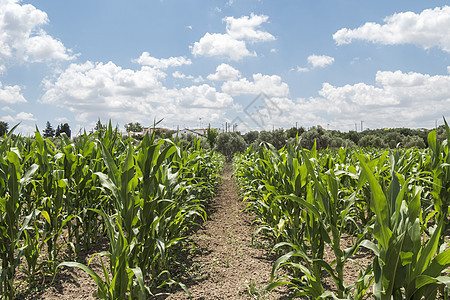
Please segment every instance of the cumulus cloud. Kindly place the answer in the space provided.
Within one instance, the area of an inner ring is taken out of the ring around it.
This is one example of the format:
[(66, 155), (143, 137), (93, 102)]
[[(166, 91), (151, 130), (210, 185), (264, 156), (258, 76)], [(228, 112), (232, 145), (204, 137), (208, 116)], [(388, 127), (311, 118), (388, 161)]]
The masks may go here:
[(178, 71), (174, 71), (176, 72), (172, 73), (172, 77), (179, 79), (186, 79), (194, 81), (192, 82), (199, 83), (204, 81), (204, 80), (202, 76), (195, 77), (191, 75), (186, 75)]
[(312, 54), (314, 55), (310, 55), (307, 59), (308, 63), (311, 67), (310, 68), (306, 67), (297, 66), (296, 70), (298, 71), (296, 72), (308, 72), (313, 69), (318, 67), (323, 68), (333, 63), (335, 59), (332, 57), (325, 55), (318, 55)]
[(216, 73), (207, 75), (207, 79), (215, 81), (230, 81), (235, 80), (241, 77), (241, 75), (240, 71), (227, 64), (223, 63), (216, 68)]
[(55, 117), (55, 119), (53, 119), (57, 122), (62, 123), (68, 123), (70, 120), (68, 118), (64, 117)]
[(0, 102), (11, 104), (22, 103), (28, 102), (27, 101), (24, 97), (21, 92), (21, 87), (17, 85), (11, 86), (3, 86), (1, 82), (0, 83)]
[(38, 62), (48, 60), (70, 60), (75, 57), (70, 50), (65, 47), (62, 42), (47, 34), (41, 27), (49, 23), (48, 17), (46, 13), (29, 4), (25, 4), (21, 5), (19, 1), (15, 0), (2, 0), (0, 3), (0, 61), (11, 60), (21, 62)]
[(17, 123), (21, 121), (35, 121), (36, 119), (32, 113), (22, 112), (19, 113), (14, 116), (14, 117), (10, 115), (5, 116), (1, 118), (4, 121), (10, 123)]
[(245, 16), (238, 18), (231, 17), (227, 17), (223, 19), (226, 23), (226, 30), (228, 35), (234, 39), (243, 40), (247, 40), (252, 42), (256, 42), (265, 41), (275, 40), (275, 37), (271, 34), (267, 32), (258, 29), (263, 23), (268, 22), (268, 16), (264, 15), (256, 15), (252, 13), (250, 16)]
[(215, 88), (205, 84), (198, 86), (193, 86), (187, 87), (180, 89), (179, 94), (176, 99), (176, 103), (182, 106), (187, 107), (196, 108), (194, 107), (215, 109), (222, 108), (232, 108), (233, 104), (233, 98), (226, 94), (222, 93), (218, 93)]
[(246, 77), (239, 80), (225, 82), (222, 86), (222, 91), (230, 95), (235, 96), (247, 94), (253, 95), (257, 95), (263, 93), (270, 97), (287, 97), (289, 94), (289, 88), (287, 84), (283, 82), (280, 76), (276, 75), (263, 75), (260, 73), (253, 75), (253, 81), (249, 81)]
[[(165, 122), (171, 122), (177, 124), (181, 122), (197, 121), (200, 115), (207, 116), (216, 121), (223, 117), (227, 108), (233, 105), (233, 100), (229, 95), (225, 94), (206, 84), (198, 86), (188, 86), (180, 89), (167, 87), (163, 84), (167, 74), (160, 70), (149, 66), (143, 66), (138, 70), (124, 69), (112, 62), (104, 63), (99, 62), (95, 63), (89, 61), (82, 64), (72, 64), (55, 79), (44, 81), (45, 93), (39, 102), (67, 108), (74, 113), (76, 121), (86, 124), (101, 117), (103, 119), (112, 119), (119, 122), (127, 122), (131, 120), (144, 123), (148, 123), (156, 117), (164, 118)], [(184, 77), (183, 73), (175, 72), (173, 76)]]
[(2, 109), (2, 111), (11, 112), (15, 112), (13, 109), (8, 106), (4, 106)]
[(320, 67), (324, 67), (333, 63), (334, 62), (334, 58), (326, 55), (312, 55), (308, 57), (308, 63), (312, 65), (313, 68)]
[(208, 57), (217, 56), (227, 57), (231, 60), (236, 61), (240, 60), (245, 57), (250, 56), (256, 56), (256, 53), (251, 53), (247, 48), (245, 41), (239, 40), (234, 39), (227, 34), (223, 34), (215, 33), (211, 34), (207, 32), (200, 40), (199, 42), (195, 42), (192, 48), (192, 54), (196, 56), (210, 56)]
[(249, 56), (256, 56), (256, 53), (248, 50), (247, 45), (248, 42), (253, 43), (274, 40), (275, 38), (272, 34), (258, 29), (262, 24), (268, 21), (268, 17), (264, 15), (258, 15), (252, 14), (249, 16), (244, 16), (240, 18), (227, 17), (222, 20), (226, 22), (226, 34), (216, 33), (212, 33), (207, 32), (202, 38), (191, 47), (192, 54), (196, 56), (217, 56), (226, 57), (230, 60), (237, 61)]
[(16, 115), (16, 119), (20, 120), (35, 121), (36, 119), (32, 113), (22, 112), (21, 112)]
[(308, 72), (309, 70), (309, 68), (299, 66), (298, 65), (296, 69), (298, 73), (299, 72)]
[(329, 83), (323, 83), (322, 88), (318, 93), (320, 97), (314, 97), (292, 101), (291, 109), (283, 116), (287, 119), (294, 116), (301, 116), (299, 121), (310, 122), (311, 125), (330, 122), (339, 129), (349, 130), (354, 128), (354, 123), (363, 120), (366, 127), (376, 128), (383, 127), (421, 127), (428, 122), (449, 114), (450, 94), (450, 76), (421, 74), (412, 72), (406, 73), (399, 71), (378, 71), (376, 75), (376, 86), (363, 83), (341, 86), (334, 86)]
[(184, 65), (191, 65), (192, 61), (191, 60), (181, 56), (179, 57), (171, 57), (166, 59), (164, 58), (159, 59), (154, 57), (150, 56), (149, 52), (143, 52), (139, 58), (132, 61), (139, 63), (140, 65), (151, 66), (155, 68), (162, 69), (166, 69), (170, 67), (176, 67)]
[(332, 36), (338, 45), (348, 44), (355, 40), (365, 40), (377, 43), (390, 45), (399, 44), (414, 44), (422, 47), (426, 49), (433, 47), (438, 47), (447, 52), (450, 52), (450, 6), (438, 7), (432, 9), (427, 9), (418, 14), (410, 11), (406, 12), (397, 13), (391, 16), (385, 17), (383, 25), (371, 22), (366, 23), (360, 27), (354, 29), (342, 28)]

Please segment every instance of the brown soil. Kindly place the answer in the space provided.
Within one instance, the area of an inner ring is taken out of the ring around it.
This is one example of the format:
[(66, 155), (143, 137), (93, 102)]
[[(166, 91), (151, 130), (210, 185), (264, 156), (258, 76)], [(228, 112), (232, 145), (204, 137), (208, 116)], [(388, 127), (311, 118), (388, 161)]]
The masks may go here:
[[(244, 205), (239, 199), (236, 185), (232, 175), (231, 165), (226, 165), (223, 174), (223, 182), (218, 188), (218, 193), (208, 209), (209, 213), (207, 221), (187, 240), (185, 249), (181, 252), (180, 281), (187, 285), (193, 299), (288, 299), (289, 295), (285, 289), (281, 288), (274, 291), (265, 291), (264, 287), (270, 283), (270, 275), (274, 259), (267, 259), (268, 249), (260, 247), (252, 247), (251, 241), (255, 228), (251, 225), (252, 217), (242, 212)], [(83, 271), (77, 268), (68, 268), (64, 267), (59, 270), (52, 284), (53, 277), (39, 278), (44, 281), (36, 287), (30, 289), (23, 283), (18, 282), (20, 292), (16, 295), (18, 299), (96, 299), (91, 295), (98, 290), (93, 279)], [(178, 287), (174, 287), (165, 293), (160, 293), (154, 298), (159, 299), (189, 299), (186, 293)], [(101, 243), (82, 255), (86, 263), (95, 253), (107, 250), (107, 243)], [(102, 274), (100, 259), (97, 255), (92, 261), (90, 266), (98, 275)]]
[[(194, 299), (288, 299), (290, 295), (286, 287), (281, 287), (273, 291), (268, 291), (264, 289), (270, 282), (270, 275), (274, 261), (274, 257), (268, 258), (269, 249), (264, 244), (264, 240), (258, 240), (258, 247), (252, 247), (252, 236), (255, 230), (252, 224), (252, 216), (242, 212), (244, 205), (239, 199), (236, 183), (232, 177), (232, 170), (231, 165), (226, 165), (223, 174), (223, 181), (218, 189), (218, 193), (208, 208), (209, 214), (207, 221), (185, 241), (177, 259), (180, 263), (174, 273), (175, 278), (185, 284)], [(18, 293), (16, 299), (96, 299), (91, 295), (98, 289), (92, 278), (83, 271), (76, 268), (61, 268), (52, 283), (53, 278), (49, 276), (38, 278), (41, 284), (28, 290), (27, 284), (20, 282), (24, 275), (18, 274), (18, 290), (24, 291)], [(373, 261), (373, 255), (368, 249), (360, 248), (357, 254), (344, 267), (344, 279), (347, 285), (353, 283), (357, 280), (359, 271), (366, 268)], [(176, 286), (158, 294), (154, 299), (190, 299), (180, 287)], [(106, 239), (89, 251), (82, 254), (85, 264), (95, 253), (107, 250), (108, 245)], [(102, 274), (100, 259), (97, 255), (92, 261), (90, 267), (98, 274)], [(325, 288), (334, 291), (336, 287), (333, 281), (329, 276), (325, 276), (322, 282)], [(346, 235), (341, 239), (342, 249), (350, 247), (355, 239)], [(326, 246), (324, 259), (330, 263), (334, 258), (333, 251)]]
[[(212, 202), (208, 219), (203, 225), (190, 239), (192, 243), (190, 247), (194, 254), (189, 259), (190, 269), (184, 281), (191, 294), (192, 299), (289, 299), (288, 293), (282, 289), (268, 292), (264, 289), (270, 282), (270, 274), (274, 260), (267, 258), (269, 250), (251, 246), (251, 240), (255, 229), (251, 224), (252, 218), (248, 214), (240, 212), (246, 207), (239, 199), (236, 185), (232, 175), (231, 165), (226, 165), (223, 174), (223, 183), (219, 186), (217, 195)], [(157, 299), (189, 299), (188, 295), (181, 290), (175, 293), (158, 295)]]

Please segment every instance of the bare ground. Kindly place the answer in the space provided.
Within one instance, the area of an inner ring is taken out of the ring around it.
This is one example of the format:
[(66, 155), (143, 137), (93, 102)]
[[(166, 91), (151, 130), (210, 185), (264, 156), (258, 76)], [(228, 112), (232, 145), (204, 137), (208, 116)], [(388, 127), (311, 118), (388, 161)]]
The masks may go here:
[[(190, 239), (192, 241), (191, 248), (194, 254), (190, 263), (189, 277), (184, 282), (189, 290), (193, 299), (288, 299), (289, 295), (286, 290), (265, 291), (264, 287), (270, 283), (270, 276), (273, 260), (267, 258), (268, 250), (251, 246), (251, 241), (254, 230), (251, 224), (252, 218), (248, 214), (240, 212), (244, 209), (244, 204), (239, 200), (237, 187), (232, 176), (232, 170), (230, 165), (226, 165), (223, 174), (223, 183), (219, 186), (217, 195), (212, 202), (208, 219), (203, 225)], [(190, 299), (185, 292), (180, 291), (173, 294), (161, 295), (157, 299)]]
[[(246, 207), (239, 198), (237, 186), (233, 178), (231, 165), (226, 165), (223, 174), (223, 182), (219, 185), (217, 194), (208, 208), (208, 220), (185, 241), (176, 260), (178, 264), (172, 274), (176, 280), (183, 282), (191, 293), (191, 298), (180, 288), (176, 286), (159, 291), (155, 299), (205, 299), (289, 299), (290, 294), (286, 287), (281, 287), (276, 290), (268, 291), (264, 289), (270, 282), (270, 275), (274, 261), (273, 257), (268, 258), (268, 247), (261, 247), (261, 240), (258, 247), (252, 247), (252, 237), (255, 229), (252, 225), (252, 216), (241, 211)], [(43, 279), (42, 283), (30, 289), (24, 284), (17, 282), (23, 292), (17, 295), (16, 299), (95, 299), (92, 295), (97, 289), (95, 282), (88, 274), (76, 268), (62, 268), (57, 274), (53, 282), (53, 278), (48, 276)], [(344, 270), (345, 282), (349, 285), (357, 280), (359, 271), (371, 263), (373, 256), (370, 252), (361, 250), (353, 257), (354, 261), (347, 263)], [(95, 253), (107, 250), (108, 245), (106, 240), (83, 254), (86, 263)], [(90, 265), (98, 274), (102, 273), (99, 259), (97, 255)], [(324, 277), (323, 281), (324, 287), (335, 291), (335, 283), (328, 277)], [(351, 246), (354, 242), (352, 237), (344, 236), (341, 242), (344, 249)], [(326, 247), (324, 259), (331, 262), (334, 258), (332, 250)]]
[[(251, 224), (252, 218), (248, 214), (240, 212), (244, 209), (244, 204), (239, 200), (237, 188), (233, 178), (231, 165), (226, 165), (223, 174), (223, 181), (218, 188), (217, 196), (213, 200), (208, 209), (209, 213), (208, 219), (199, 230), (195, 231), (187, 240), (185, 249), (178, 253), (179, 269), (175, 277), (186, 285), (190, 292), (192, 299), (288, 299), (289, 295), (284, 288), (269, 292), (264, 289), (270, 282), (270, 276), (273, 260), (267, 258), (268, 250), (264, 248), (252, 247), (251, 241), (254, 230)], [(16, 295), (18, 299), (96, 299), (91, 295), (98, 290), (93, 279), (83, 271), (77, 268), (66, 268), (62, 267), (54, 278), (46, 276), (41, 283), (31, 289), (24, 283), (18, 282), (20, 292)], [(175, 286), (158, 294), (154, 299), (189, 299), (188, 295), (180, 288)], [(82, 255), (86, 263), (97, 252), (107, 250), (107, 243), (101, 243)], [(99, 274), (102, 273), (99, 259), (97, 255), (92, 261), (90, 267)]]

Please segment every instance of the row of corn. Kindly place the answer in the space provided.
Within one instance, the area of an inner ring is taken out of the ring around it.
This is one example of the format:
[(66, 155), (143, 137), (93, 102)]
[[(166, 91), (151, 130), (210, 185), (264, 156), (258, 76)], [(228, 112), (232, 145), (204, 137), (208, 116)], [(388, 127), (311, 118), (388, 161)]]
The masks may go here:
[[(56, 145), (36, 132), (34, 137), (26, 138), (9, 135), (0, 140), (0, 299), (13, 299), (17, 289), (21, 289), (16, 280), (19, 271), (29, 287), (33, 286), (47, 275), (52, 275), (67, 266), (81, 268), (94, 279), (98, 287), (96, 295), (103, 299), (146, 299), (160, 286), (174, 283), (169, 272), (174, 250), (186, 234), (192, 224), (206, 218), (205, 205), (213, 196), (223, 162), (221, 156), (201, 148), (198, 141), (188, 148), (184, 148), (170, 140), (159, 140), (147, 135), (139, 145), (133, 145), (131, 139), (124, 139), (110, 124), (95, 133), (82, 135), (72, 140), (63, 135)], [(101, 262), (102, 270), (99, 275), (86, 264), (79, 263), (80, 254), (107, 237), (109, 250), (97, 254)]]
[[(424, 150), (412, 149), (400, 149), (389, 151), (374, 149), (344, 149), (317, 151), (315, 147), (310, 150), (303, 149), (300, 141), (294, 145), (278, 150), (267, 143), (257, 151), (250, 149), (234, 158), (234, 171), (248, 210), (254, 214), (257, 227), (255, 237), (262, 236), (269, 240), (277, 257), (272, 270), (272, 283), (266, 288), (273, 289), (283, 284), (290, 288), (294, 297), (306, 297), (310, 299), (435, 299), (439, 297), (448, 298), (450, 287), (449, 271), (450, 261), (450, 250), (447, 244), (450, 230), (448, 208), (450, 201), (450, 155), (449, 150), (450, 132), (447, 125), (447, 140), (438, 141), (434, 131), (428, 135), (429, 148)], [(365, 257), (371, 260), (369, 265), (360, 265), (358, 279), (351, 282), (346, 282), (345, 275), (350, 264), (358, 264), (358, 257)], [(342, 246), (343, 238), (351, 240), (350, 246)]]

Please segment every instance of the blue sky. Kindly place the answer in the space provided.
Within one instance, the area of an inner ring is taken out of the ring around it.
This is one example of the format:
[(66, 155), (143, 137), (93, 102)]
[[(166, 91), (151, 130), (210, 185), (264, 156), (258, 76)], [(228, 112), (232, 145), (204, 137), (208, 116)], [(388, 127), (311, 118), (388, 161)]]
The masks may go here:
[(122, 129), (124, 124), (136, 121), (147, 127), (160, 118), (164, 127), (223, 127), (226, 122), (236, 124), (238, 130), (289, 128), (295, 125), (309, 127), (316, 125), (345, 131), (364, 128), (400, 127), (432, 128), (450, 113), (450, 8), (448, 1), (301, 1), (297, 0), (273, 1), (264, 0), (204, 1), (197, 0), (129, 1), (28, 1), (0, 0), (0, 119), (9, 123), (10, 127), (21, 121), (19, 131), (26, 135), (32, 133), (36, 125), (42, 130), (48, 120), (54, 127), (67, 121), (74, 132), (92, 129), (99, 118), (105, 122), (110, 119)]

